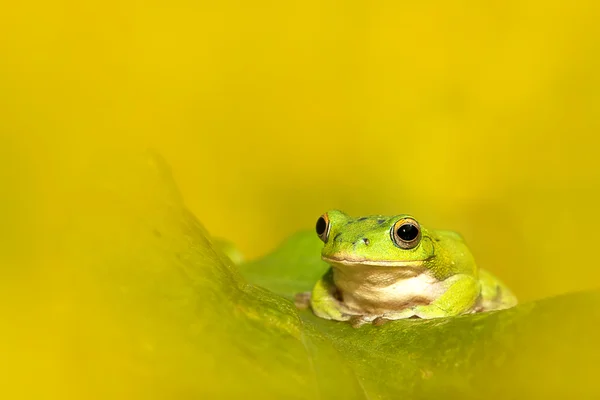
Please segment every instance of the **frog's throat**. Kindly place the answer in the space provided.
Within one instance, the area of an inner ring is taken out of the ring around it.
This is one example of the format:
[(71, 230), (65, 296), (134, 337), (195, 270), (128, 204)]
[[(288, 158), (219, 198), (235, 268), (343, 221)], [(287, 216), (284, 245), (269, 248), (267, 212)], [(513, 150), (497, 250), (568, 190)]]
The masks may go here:
[(425, 262), (429, 260), (398, 261), (396, 260), (380, 260), (358, 259), (353, 259), (330, 257), (322, 256), (322, 260), (326, 262), (331, 265), (342, 266), (368, 266), (391, 267), (400, 267), (412, 269), (420, 269), (425, 267)]

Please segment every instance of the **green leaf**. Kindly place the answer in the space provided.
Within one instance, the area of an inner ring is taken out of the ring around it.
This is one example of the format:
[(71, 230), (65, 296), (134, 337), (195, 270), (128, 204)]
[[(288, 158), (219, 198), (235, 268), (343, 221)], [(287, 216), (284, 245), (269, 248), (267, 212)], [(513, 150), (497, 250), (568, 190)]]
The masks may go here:
[(91, 172), (82, 175), (82, 190), (66, 205), (68, 230), (60, 237), (61, 267), (52, 273), (57, 277), (50, 293), (62, 293), (49, 300), (63, 306), (43, 334), (52, 337), (61, 333), (70, 339), (54, 348), (57, 358), (68, 365), (69, 376), (79, 397), (136, 398), (390, 399), (407, 398), (471, 398), (592, 397), (600, 394), (597, 363), (599, 352), (600, 292), (574, 294), (522, 305), (510, 310), (445, 319), (394, 321), (378, 327), (368, 325), (355, 329), (347, 324), (316, 318), (309, 310), (297, 311), (291, 300), (295, 293), (309, 290), (327, 267), (319, 259), (320, 242), (312, 232), (296, 234), (269, 256), (237, 267), (221, 252), (197, 219), (187, 210), (164, 162), (150, 153), (140, 157), (125, 155), (95, 165)]
[[(593, 397), (600, 394), (600, 386), (594, 377), (598, 372), (600, 310), (600, 292), (572, 294), (522, 305), (510, 310), (432, 320), (406, 320), (390, 322), (378, 327), (368, 325), (355, 329), (345, 323), (329, 321), (317, 318), (308, 311), (299, 312), (302, 319), (320, 332), (336, 349), (359, 378), (368, 398), (435, 398), (443, 396), (450, 398), (530, 398)], [(244, 277), (290, 300), (296, 293), (310, 290), (315, 281), (324, 273), (328, 266), (318, 258), (322, 244), (313, 231), (294, 235), (275, 251), (262, 259), (241, 266)]]

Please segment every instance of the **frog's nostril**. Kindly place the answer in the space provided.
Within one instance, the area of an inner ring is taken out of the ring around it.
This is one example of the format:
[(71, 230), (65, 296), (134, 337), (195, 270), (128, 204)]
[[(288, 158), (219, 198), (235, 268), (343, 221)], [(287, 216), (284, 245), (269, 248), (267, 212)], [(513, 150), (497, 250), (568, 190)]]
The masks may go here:
[(364, 238), (361, 240), (365, 243), (364, 244), (368, 246), (370, 244), (370, 240), (368, 238)]

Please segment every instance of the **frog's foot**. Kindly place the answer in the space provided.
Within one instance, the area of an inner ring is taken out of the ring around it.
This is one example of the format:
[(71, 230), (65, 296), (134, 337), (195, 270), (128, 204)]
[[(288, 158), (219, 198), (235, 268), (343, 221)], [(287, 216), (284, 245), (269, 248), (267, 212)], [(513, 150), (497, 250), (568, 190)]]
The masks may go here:
[(480, 270), (481, 294), (476, 306), (477, 312), (482, 312), (494, 310), (499, 310), (514, 307), (517, 303), (517, 299), (510, 289), (492, 274), (484, 270)]
[(363, 325), (367, 323), (361, 316), (357, 315), (356, 315), (349, 318), (348, 323), (354, 328), (358, 328)]
[(372, 322), (373, 325), (376, 326), (380, 326), (385, 324), (390, 321), (389, 319), (382, 317), (376, 317)]
[[(372, 323), (377, 326), (381, 325), (386, 322), (386, 321), (379, 317), (375, 317), (366, 315), (353, 315), (349, 317), (348, 321), (353, 328), (358, 328), (366, 324), (368, 324)], [(376, 324), (375, 321), (379, 321)]]
[[(375, 316), (357, 315), (352, 315), (348, 321), (352, 327), (357, 328), (363, 325), (367, 324), (371, 324), (374, 326), (381, 326), (395, 319), (402, 319), (400, 318), (389, 318), (386, 316), (381, 316), (373, 317)], [(409, 317), (411, 316), (404, 316), (404, 318), (414, 318), (415, 316)]]
[(513, 307), (517, 304), (517, 300), (513, 293), (508, 290), (508, 288), (499, 284), (495, 286), (493, 294), (485, 293), (489, 296), (483, 296), (479, 302), (478, 307), (479, 312), (482, 312), (496, 310), (501, 310)]
[[(428, 319), (441, 318), (446, 317), (452, 315), (446, 310), (434, 304), (428, 305), (420, 305), (414, 306), (406, 310), (388, 315), (384, 317), (395, 320), (400, 319)], [(473, 313), (473, 310), (469, 310), (468, 313)]]
[(479, 295), (471, 311), (467, 313), (478, 313), (486, 311), (483, 305), (483, 299), (481, 295)]
[(294, 298), (294, 303), (297, 309), (304, 310), (309, 308), (310, 306), (311, 292), (300, 292), (302, 293), (297, 293)]

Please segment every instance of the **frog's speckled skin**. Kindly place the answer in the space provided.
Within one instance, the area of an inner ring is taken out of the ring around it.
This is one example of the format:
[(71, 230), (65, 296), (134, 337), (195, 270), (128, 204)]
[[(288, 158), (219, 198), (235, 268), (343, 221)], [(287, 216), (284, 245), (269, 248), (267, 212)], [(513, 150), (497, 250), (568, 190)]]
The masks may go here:
[(325, 241), (321, 257), (332, 266), (314, 288), (310, 297), (310, 305), (316, 315), (322, 318), (342, 321), (365, 322), (419, 317), (426, 319), (513, 307), (518, 302), (509, 289), (489, 273), (478, 269), (470, 252), (461, 236), (455, 232), (430, 230), (420, 226), (421, 235), (412, 248), (406, 249), (397, 245), (394, 236), (394, 225), (399, 220), (412, 217), (406, 215), (386, 216), (374, 216), (353, 218), (337, 210), (333, 210), (323, 215), (328, 222), (327, 231), (321, 236)]

